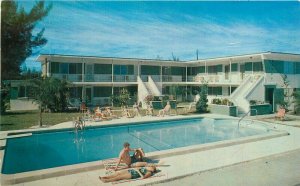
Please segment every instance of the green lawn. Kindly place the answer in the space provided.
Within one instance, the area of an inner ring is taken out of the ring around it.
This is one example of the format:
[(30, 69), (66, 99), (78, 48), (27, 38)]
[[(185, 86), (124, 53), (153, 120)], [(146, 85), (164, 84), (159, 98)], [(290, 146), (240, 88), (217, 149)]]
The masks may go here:
[[(9, 112), (4, 115), (0, 115), (1, 119), (0, 127), (0, 131), (16, 130), (23, 129), (27, 129), (33, 126), (37, 126), (38, 125), (39, 115), (38, 111), (29, 111), (27, 112)], [(79, 116), (82, 116), (82, 113), (75, 112), (72, 112), (68, 113), (43, 113), (43, 125), (48, 126), (54, 125), (57, 124), (68, 121), (72, 121), (74, 117), (75, 118)], [(185, 114), (183, 109), (178, 109), (178, 114)], [(121, 112), (116, 112), (112, 112), (119, 117), (121, 117)], [(121, 110), (121, 108), (119, 107), (114, 107), (113, 110)], [(154, 110), (154, 115), (158, 115), (158, 110)], [(145, 115), (145, 110), (142, 110), (140, 114)], [(171, 112), (174, 114), (174, 111)]]
[[(26, 129), (30, 128), (30, 127), (38, 125), (39, 115), (38, 111), (32, 111), (28, 112), (10, 112), (4, 115), (0, 116), (1, 117), (0, 130), (3, 131), (11, 130)], [(74, 117), (81, 116), (82, 114), (75, 112), (77, 113), (43, 113), (43, 125), (53, 125), (64, 122), (68, 121), (72, 121), (73, 116)]]

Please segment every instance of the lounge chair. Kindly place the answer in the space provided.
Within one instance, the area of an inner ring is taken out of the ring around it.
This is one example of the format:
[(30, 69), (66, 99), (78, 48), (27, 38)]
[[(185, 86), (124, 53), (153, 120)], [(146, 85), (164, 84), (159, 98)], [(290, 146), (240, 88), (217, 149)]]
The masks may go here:
[(187, 114), (189, 111), (190, 113), (192, 109), (195, 105), (196, 107), (196, 102), (192, 102), (188, 105), (184, 105), (176, 107), (179, 108), (183, 108), (184, 109), (184, 113)]
[(275, 119), (280, 119), (281, 121), (284, 120), (286, 112), (287, 111), (283, 108), (280, 108), (277, 113), (275, 117)]
[(139, 106), (136, 102), (133, 106), (134, 116), (139, 116), (140, 117), (141, 116)]
[(146, 115), (154, 116), (153, 115), (153, 108), (152, 104), (147, 104)]
[(105, 110), (105, 115), (109, 118), (118, 118), (118, 116), (113, 114), (111, 108), (110, 107), (106, 107)]
[(170, 113), (171, 107), (170, 102), (167, 102), (167, 104), (163, 109), (159, 110), (159, 112), (158, 116), (163, 116)]
[(125, 117), (129, 118), (133, 118), (135, 116), (130, 115), (132, 114), (130, 113), (128, 108), (127, 107), (123, 107), (122, 112), (122, 116)]

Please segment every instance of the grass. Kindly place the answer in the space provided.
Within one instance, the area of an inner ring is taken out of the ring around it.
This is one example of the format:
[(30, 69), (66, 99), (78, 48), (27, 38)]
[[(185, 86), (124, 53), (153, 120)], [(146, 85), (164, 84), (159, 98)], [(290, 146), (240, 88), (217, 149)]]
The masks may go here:
[[(22, 111), (18, 112), (9, 112), (5, 114), (0, 116), (0, 131), (17, 130), (23, 129), (27, 129), (34, 126), (38, 126), (39, 118), (39, 112), (37, 111), (26, 111), (20, 112)], [(72, 121), (74, 117), (75, 118), (79, 116), (82, 116), (82, 114), (77, 112), (69, 112), (65, 113), (43, 113), (42, 116), (43, 122), (43, 126), (50, 126), (58, 124), (63, 122)], [(179, 115), (180, 114), (185, 114), (183, 109), (177, 109)], [(112, 112), (119, 117), (121, 117), (122, 112)], [(118, 107), (114, 107), (113, 110), (120, 110), (122, 109)], [(158, 115), (158, 110), (154, 110), (154, 115)], [(142, 110), (140, 114), (145, 115), (145, 110)], [(171, 112), (174, 113), (174, 111)]]
[[(1, 115), (0, 129), (1, 131), (14, 130), (25, 129), (29, 128), (33, 126), (37, 126), (38, 124), (39, 119), (39, 115), (38, 111), (31, 111), (27, 112), (11, 112), (4, 114), (6, 115)], [(79, 116), (82, 114), (75, 112), (77, 113), (43, 113), (43, 125), (49, 126), (68, 121), (72, 121), (72, 118), (75, 117)]]

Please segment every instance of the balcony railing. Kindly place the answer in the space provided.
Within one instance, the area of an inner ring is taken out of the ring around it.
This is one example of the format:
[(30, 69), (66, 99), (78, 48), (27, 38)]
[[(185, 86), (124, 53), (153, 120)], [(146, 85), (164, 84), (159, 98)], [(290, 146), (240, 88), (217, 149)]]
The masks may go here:
[(82, 75), (80, 74), (52, 74), (51, 76), (55, 78), (62, 79), (73, 82), (81, 82), (82, 80)]
[(85, 81), (88, 82), (110, 82), (112, 81), (112, 77), (111, 75), (103, 74), (88, 74), (90, 75), (85, 75)]
[(182, 76), (178, 76), (172, 75), (174, 76), (170, 75), (163, 75), (162, 78), (163, 82), (183, 82), (183, 80)]
[(137, 78), (136, 75), (115, 75), (113, 79), (114, 82), (137, 82)]
[(152, 81), (159, 82), (160, 82), (161, 76), (159, 75), (142, 75), (140, 76), (143, 82), (148, 82), (148, 77), (151, 76), (151, 78), (154, 80)]

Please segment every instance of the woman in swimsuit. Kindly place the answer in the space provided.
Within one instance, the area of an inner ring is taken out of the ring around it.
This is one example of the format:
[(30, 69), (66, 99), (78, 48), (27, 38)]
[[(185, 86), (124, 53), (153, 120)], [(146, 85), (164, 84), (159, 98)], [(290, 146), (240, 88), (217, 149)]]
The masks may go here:
[(104, 182), (109, 182), (122, 180), (127, 179), (136, 179), (138, 178), (145, 179), (153, 175), (156, 171), (156, 166), (150, 166), (148, 167), (132, 168), (124, 170), (117, 171), (112, 175), (101, 177), (99, 175), (99, 179)]

